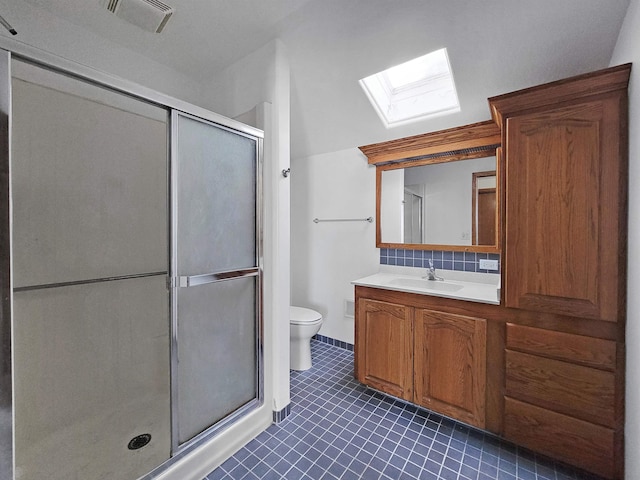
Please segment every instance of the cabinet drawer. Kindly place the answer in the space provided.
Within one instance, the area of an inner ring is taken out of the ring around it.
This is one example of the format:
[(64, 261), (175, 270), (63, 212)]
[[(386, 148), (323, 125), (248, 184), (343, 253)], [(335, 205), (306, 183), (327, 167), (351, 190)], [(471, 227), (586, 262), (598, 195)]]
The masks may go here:
[(504, 437), (518, 444), (611, 479), (614, 475), (614, 431), (610, 429), (531, 405), (505, 396), (505, 412)]
[(609, 372), (555, 360), (507, 350), (506, 355), (506, 394), (512, 397), (574, 417), (608, 427), (614, 426), (614, 375)]
[(507, 348), (554, 359), (567, 361), (612, 372), (615, 368), (616, 343), (613, 341), (531, 327), (512, 324), (507, 324)]

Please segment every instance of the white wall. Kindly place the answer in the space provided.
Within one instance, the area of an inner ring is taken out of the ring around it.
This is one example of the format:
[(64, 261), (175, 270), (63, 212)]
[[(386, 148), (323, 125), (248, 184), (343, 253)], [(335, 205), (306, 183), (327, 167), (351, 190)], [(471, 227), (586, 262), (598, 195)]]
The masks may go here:
[(380, 212), (381, 223), (383, 227), (381, 230), (381, 236), (385, 242), (392, 243), (402, 243), (404, 236), (404, 221), (403, 212), (404, 190), (404, 171), (400, 169), (382, 171), (382, 184)]
[[(375, 224), (365, 222), (313, 223), (313, 218), (358, 218), (375, 217), (375, 167), (368, 165), (366, 158), (357, 148), (344, 150), (292, 160), (291, 212), (292, 240), (291, 246), (292, 304), (312, 308), (320, 312), (325, 319), (320, 334), (350, 343), (354, 341), (354, 324), (352, 318), (345, 317), (345, 300), (353, 300), (354, 288), (350, 281), (375, 273), (379, 270), (379, 251), (376, 247)], [(469, 174), (469, 196), (465, 204), (470, 226), (471, 205), (471, 174)], [(481, 169), (490, 170), (496, 166), (491, 167), (483, 165)]]
[(312, 308), (320, 312), (325, 319), (320, 334), (350, 343), (354, 341), (354, 320), (344, 316), (344, 303), (346, 299), (353, 300), (354, 288), (351, 281), (376, 272), (379, 267), (379, 252), (375, 245), (375, 223), (361, 222), (341, 222), (313, 223), (314, 218), (327, 219), (375, 217), (375, 167), (368, 165), (365, 157), (355, 148), (292, 160), (291, 213), (293, 229), (291, 248), (292, 280), (292, 304)]
[(638, 133), (640, 129), (640, 57), (640, 0), (631, 0), (611, 61), (611, 66), (634, 61), (629, 89), (629, 180), (628, 277), (626, 344), (626, 383), (625, 466), (626, 478), (630, 480), (639, 478), (640, 472), (640, 397), (640, 298), (637, 294), (640, 290), (640, 137)]
[(489, 171), (496, 169), (496, 161), (495, 157), (484, 158), (430, 165), (405, 170), (405, 184), (420, 184), (425, 185), (425, 242), (430, 244), (471, 245), (472, 219), (472, 177), (474, 172)]
[[(292, 68), (292, 108), (296, 121), (292, 126), (292, 150), (294, 159), (486, 120), (490, 118), (486, 98), (504, 93), (604, 67), (609, 60), (625, 7), (625, 0), (539, 0), (534, 2), (499, 0), (478, 2), (463, 0), (436, 1), (414, 0), (325, 0), (308, 3), (283, 32), (282, 39), (289, 49)], [(358, 83), (359, 79), (443, 47), (447, 47), (462, 110), (455, 114), (435, 117), (408, 125), (385, 129)]]

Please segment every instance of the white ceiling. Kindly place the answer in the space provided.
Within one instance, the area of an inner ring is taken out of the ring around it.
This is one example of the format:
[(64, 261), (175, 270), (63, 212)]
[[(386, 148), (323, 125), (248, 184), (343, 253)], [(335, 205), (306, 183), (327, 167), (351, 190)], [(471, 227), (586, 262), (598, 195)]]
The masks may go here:
[(113, 15), (103, 6), (104, 0), (23, 0), (32, 5), (44, 9), (74, 24), (84, 28), (113, 42), (175, 69), (198, 81), (204, 81), (211, 78), (213, 74), (252, 52), (277, 36), (281, 21), (312, 0), (161, 0), (176, 9), (161, 34), (147, 32)]
[[(274, 38), (280, 38), (286, 47), (291, 67), (291, 123), (292, 157), (302, 157), (488, 119), (487, 97), (608, 66), (629, 0), (232, 0), (163, 0), (177, 9), (162, 34), (149, 34), (113, 16), (96, 0), (23, 0), (109, 40), (181, 72), (197, 82), (203, 82)], [(442, 47), (447, 47), (461, 103), (461, 113), (424, 121), (411, 126), (386, 130), (358, 85), (358, 79)]]

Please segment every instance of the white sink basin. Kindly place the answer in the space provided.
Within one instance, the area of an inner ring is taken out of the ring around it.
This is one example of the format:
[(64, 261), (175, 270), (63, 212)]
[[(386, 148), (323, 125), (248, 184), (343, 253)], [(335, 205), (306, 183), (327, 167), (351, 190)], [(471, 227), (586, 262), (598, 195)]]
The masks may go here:
[(379, 272), (351, 282), (355, 285), (364, 287), (381, 288), (403, 292), (447, 298), (500, 305), (500, 296), (499, 277), (495, 275), (484, 273), (450, 271), (444, 272), (445, 280), (428, 280), (418, 275), (412, 275), (414, 267), (396, 267), (386, 266), (389, 270)]
[(442, 271), (445, 281), (435, 280), (428, 280), (418, 275), (413, 274), (415, 270), (413, 267), (403, 267), (381, 266), (387, 270), (353, 281), (353, 285), (424, 295), (499, 305), (500, 301), (499, 277), (494, 275), (474, 272)]
[(393, 285), (401, 287), (408, 287), (447, 292), (453, 292), (461, 290), (464, 286), (462, 285), (451, 283), (445, 281), (402, 278), (394, 278), (388, 282), (389, 285)]

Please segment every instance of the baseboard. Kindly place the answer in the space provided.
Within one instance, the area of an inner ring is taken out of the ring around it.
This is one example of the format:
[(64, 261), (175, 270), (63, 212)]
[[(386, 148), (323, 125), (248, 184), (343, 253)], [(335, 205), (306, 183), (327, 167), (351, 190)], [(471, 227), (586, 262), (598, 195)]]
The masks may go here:
[(286, 407), (278, 411), (273, 411), (273, 423), (277, 424), (281, 422), (287, 417), (288, 417), (291, 412), (291, 404), (288, 404)]
[(349, 343), (338, 340), (328, 337), (321, 335), (317, 334), (312, 338), (321, 342), (351, 351), (352, 353), (354, 350), (354, 345)]

